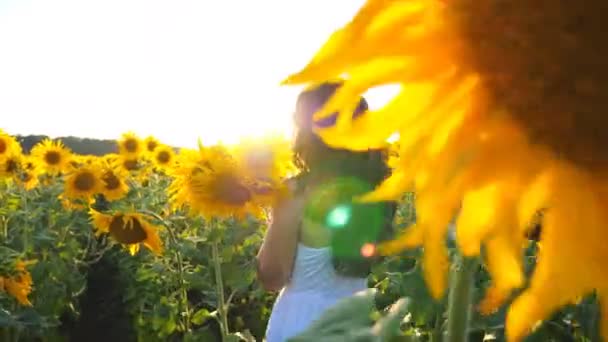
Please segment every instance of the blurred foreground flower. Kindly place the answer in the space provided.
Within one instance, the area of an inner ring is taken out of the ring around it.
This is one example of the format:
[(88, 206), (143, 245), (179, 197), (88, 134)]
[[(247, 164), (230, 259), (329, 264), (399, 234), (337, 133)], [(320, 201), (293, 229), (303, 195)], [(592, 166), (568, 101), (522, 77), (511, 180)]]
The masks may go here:
[(162, 242), (158, 234), (158, 228), (147, 221), (142, 215), (135, 213), (116, 213), (112, 215), (103, 214), (91, 208), (90, 214), (98, 234), (107, 233), (116, 241), (126, 246), (132, 255), (138, 252), (141, 243), (158, 256), (163, 250)]
[[(608, 125), (608, 47), (603, 42), (608, 4), (598, 0), (588, 2), (435, 0), (389, 1), (369, 0), (350, 23), (335, 33), (305, 68), (287, 79), (286, 84), (321, 82), (348, 74), (345, 84), (315, 117), (322, 118), (340, 111), (336, 126), (317, 130), (330, 146), (360, 150), (384, 146), (392, 134), (399, 133), (399, 161), (392, 176), (374, 192), (362, 199), (370, 201), (399, 198), (406, 190), (416, 190), (417, 223), (406, 230), (404, 236), (382, 247), (385, 254), (423, 245), (425, 276), (432, 294), (438, 299), (445, 293), (448, 262), (445, 240), (449, 222), (459, 212), (456, 234), (461, 252), (468, 256), (479, 255), (482, 246), (493, 282), (481, 307), (485, 312), (494, 310), (510, 296), (513, 289), (524, 286), (522, 251), (529, 222), (538, 210), (546, 208), (537, 265), (528, 287), (511, 305), (507, 319), (507, 335), (510, 341), (521, 340), (539, 320), (544, 319), (561, 306), (575, 302), (580, 296), (597, 290), (603, 309), (602, 334), (608, 338), (608, 249), (604, 247), (608, 236), (608, 135), (602, 130)], [(352, 120), (351, 112), (360, 95), (370, 88), (386, 84), (401, 84), (401, 92), (384, 107)]]

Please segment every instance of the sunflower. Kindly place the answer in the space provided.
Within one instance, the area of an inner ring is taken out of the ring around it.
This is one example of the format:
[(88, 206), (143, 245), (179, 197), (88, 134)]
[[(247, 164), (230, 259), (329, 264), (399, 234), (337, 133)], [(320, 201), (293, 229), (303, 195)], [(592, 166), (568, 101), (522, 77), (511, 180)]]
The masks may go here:
[(144, 139), (143, 144), (144, 144), (146, 153), (150, 154), (154, 152), (156, 148), (160, 146), (161, 145), (160, 141), (153, 136), (149, 136)]
[(39, 181), (38, 177), (39, 171), (35, 162), (31, 156), (27, 155), (23, 157), (21, 164), (21, 172), (18, 177), (18, 183), (22, 185), (26, 190), (30, 190), (37, 186)]
[(162, 145), (158, 145), (152, 154), (152, 161), (156, 167), (162, 170), (165, 170), (173, 165), (175, 161), (175, 154), (174, 150), (170, 146)]
[(145, 220), (141, 214), (135, 213), (116, 213), (112, 215), (104, 214), (91, 209), (90, 214), (98, 234), (107, 233), (116, 241), (126, 246), (132, 255), (138, 252), (141, 243), (155, 254), (160, 255), (163, 250), (162, 242), (157, 232), (158, 228)]
[(15, 152), (13, 151), (0, 159), (0, 178), (10, 178), (18, 180), (21, 168), (21, 164), (22, 156), (20, 151)]
[(107, 164), (102, 167), (101, 172), (101, 178), (103, 182), (101, 192), (107, 200), (111, 201), (120, 199), (124, 197), (129, 192), (129, 187), (126, 181), (127, 173), (119, 168), (110, 164)]
[[(458, 212), (456, 235), (459, 248), (465, 256), (478, 256), (482, 247), (487, 251), (485, 258), (493, 283), (481, 305), (483, 312), (493, 311), (510, 297), (513, 290), (525, 284), (521, 254), (529, 223), (539, 210), (545, 208), (537, 265), (527, 288), (515, 300), (509, 309), (506, 326), (509, 341), (522, 340), (536, 323), (564, 305), (575, 302), (581, 296), (596, 290), (603, 308), (608, 306), (608, 275), (604, 266), (608, 251), (603, 244), (608, 236), (608, 135), (601, 132), (608, 122), (608, 75), (605, 62), (608, 52), (601, 33), (608, 23), (605, 19), (606, 3), (598, 0), (588, 2), (435, 0), (390, 1), (369, 0), (347, 25), (335, 32), (307, 66), (286, 80), (286, 84), (315, 83), (347, 75), (344, 84), (322, 110), (315, 115), (319, 119), (340, 111), (335, 127), (318, 129), (319, 135), (331, 146), (356, 150), (387, 146), (387, 138), (399, 133), (399, 160), (392, 175), (374, 192), (363, 197), (364, 201), (397, 199), (407, 190), (416, 190), (417, 223), (407, 229), (402, 237), (380, 248), (385, 254), (423, 245), (425, 278), (433, 297), (440, 298), (446, 288), (448, 259), (444, 242), (448, 224)], [(352, 109), (361, 95), (370, 88), (387, 84), (401, 84), (401, 92), (383, 107), (352, 120)], [(608, 315), (604, 313), (603, 336), (608, 339)]]
[(15, 138), (9, 135), (0, 129), (0, 160), (12, 154), (17, 150), (21, 151), (20, 145)]
[(40, 170), (51, 175), (59, 174), (70, 170), (72, 157), (71, 151), (63, 145), (62, 141), (53, 141), (47, 138), (35, 145), (31, 150), (31, 154)]
[(169, 190), (174, 207), (177, 208), (187, 204), (194, 213), (209, 217), (226, 217), (235, 216), (241, 218), (248, 214), (256, 216), (263, 216), (263, 197), (257, 197), (253, 187), (254, 183), (223, 146), (203, 147), (198, 153), (186, 152), (180, 156), (179, 165), (172, 172), (173, 180)]
[(90, 200), (95, 195), (101, 191), (104, 184), (103, 182), (101, 173), (97, 165), (87, 166), (82, 166), (66, 175), (64, 187), (64, 194), (66, 199), (79, 199)]
[(117, 161), (120, 166), (124, 171), (131, 172), (135, 172), (141, 169), (141, 160), (140, 160), (136, 158), (120, 157)]
[(31, 265), (33, 261), (24, 262), (18, 260), (15, 266), (16, 275), (7, 277), (0, 277), (0, 291), (5, 291), (15, 298), (21, 305), (28, 306), (32, 306), (32, 304), (29, 300), (28, 297), (32, 290), (32, 286), (33, 282), (30, 273), (27, 271), (26, 266)]
[(144, 149), (144, 144), (137, 135), (131, 132), (126, 132), (128, 133), (124, 133), (118, 141), (119, 152), (122, 156), (133, 159), (139, 157), (143, 153)]

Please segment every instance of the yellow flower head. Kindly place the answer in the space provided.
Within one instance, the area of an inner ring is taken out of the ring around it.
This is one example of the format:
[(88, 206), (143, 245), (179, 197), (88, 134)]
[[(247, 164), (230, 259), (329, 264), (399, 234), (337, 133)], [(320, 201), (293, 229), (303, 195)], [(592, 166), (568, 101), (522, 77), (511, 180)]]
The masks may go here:
[(129, 158), (136, 158), (140, 156), (144, 151), (144, 145), (140, 138), (135, 134), (131, 132), (126, 132), (128, 133), (124, 133), (118, 141), (119, 153), (123, 156)]
[(155, 149), (151, 154), (152, 161), (156, 167), (162, 170), (165, 170), (172, 167), (175, 161), (175, 154), (174, 150), (170, 146), (164, 145), (158, 145)]
[(104, 162), (100, 171), (101, 173), (102, 185), (101, 192), (107, 200), (112, 201), (123, 198), (128, 193), (129, 189), (127, 182), (128, 172), (127, 172), (114, 163), (110, 163)]
[(154, 152), (157, 147), (161, 145), (161, 144), (158, 139), (157, 139), (153, 136), (149, 136), (145, 138), (143, 142), (145, 147), (145, 152), (149, 154)]
[(136, 158), (123, 157), (119, 157), (117, 161), (120, 166), (122, 170), (129, 172), (134, 172), (138, 171), (141, 167), (141, 160)]
[(22, 156), (19, 151), (15, 151), (8, 154), (4, 156), (5, 157), (0, 158), (0, 178), (4, 178), (2, 177), (18, 180), (19, 178), (21, 168)]
[[(431, 292), (437, 299), (445, 293), (448, 259), (444, 241), (448, 225), (458, 212), (456, 235), (459, 248), (467, 256), (479, 255), (482, 245), (493, 284), (481, 306), (486, 311), (491, 311), (508, 299), (514, 289), (524, 285), (522, 254), (528, 223), (539, 209), (546, 208), (537, 265), (529, 286), (513, 303), (508, 314), (506, 329), (509, 341), (518, 341), (525, 337), (536, 322), (545, 318), (558, 308), (593, 290), (597, 290), (603, 307), (608, 306), (608, 273), (602, 270), (602, 260), (608, 260), (608, 250), (603, 245), (607, 237), (608, 213), (608, 135), (600, 131), (608, 122), (608, 78), (603, 70), (608, 51), (597, 46), (604, 46), (601, 28), (608, 24), (603, 15), (605, 3), (598, 1), (584, 2), (518, 1), (506, 2), (422, 0), (398, 1), (368, 0), (351, 22), (335, 32), (306, 67), (286, 80), (290, 84), (326, 81), (347, 74), (345, 83), (315, 116), (318, 120), (340, 111), (335, 126), (318, 129), (318, 133), (329, 146), (359, 150), (386, 146), (388, 138), (398, 132), (399, 156), (392, 176), (374, 192), (363, 197), (364, 201), (396, 199), (412, 188), (416, 191), (417, 224), (407, 229), (402, 237), (380, 248), (385, 254), (405, 248), (424, 246), (424, 274)], [(396, 83), (401, 86), (400, 93), (384, 106), (353, 119), (352, 106), (369, 88)], [(604, 315), (603, 336), (608, 337), (608, 315)]]
[(43, 172), (54, 175), (68, 171), (71, 167), (70, 162), (72, 158), (72, 154), (70, 150), (64, 146), (61, 141), (53, 141), (47, 138), (33, 147), (31, 151), (31, 155), (37, 166)]
[(17, 273), (15, 276), (7, 277), (0, 277), (0, 290), (4, 290), (16, 299), (21, 305), (28, 306), (32, 306), (32, 304), (29, 300), (28, 297), (32, 290), (33, 281), (29, 272), (27, 271), (26, 266), (31, 264), (32, 262), (17, 261), (15, 268)]
[(102, 175), (97, 165), (86, 166), (82, 166), (66, 175), (64, 186), (64, 192), (65, 198), (72, 199), (80, 199), (89, 200), (93, 198), (93, 196), (101, 192), (103, 185)]
[(174, 207), (180, 207), (187, 204), (194, 213), (209, 217), (224, 217), (233, 216), (242, 217), (247, 214), (259, 216), (263, 215), (262, 203), (258, 202), (261, 198), (256, 196), (252, 181), (225, 148), (221, 146), (204, 147), (196, 153), (186, 150), (180, 154), (178, 165), (172, 173), (174, 179), (169, 189)]
[(0, 160), (6, 157), (12, 155), (16, 151), (21, 152), (21, 148), (19, 143), (17, 142), (15, 138), (9, 135), (0, 129)]
[(27, 155), (28, 156), (23, 156), (21, 164), (21, 172), (18, 177), (17, 182), (27, 190), (30, 190), (37, 186), (39, 181), (38, 177), (40, 172), (35, 162), (31, 156)]
[(133, 256), (139, 249), (139, 245), (142, 244), (155, 254), (160, 255), (163, 251), (162, 241), (158, 235), (158, 228), (147, 221), (141, 214), (135, 213), (118, 213), (111, 215), (101, 213), (92, 209), (90, 213), (95, 227), (98, 234), (107, 233), (117, 242), (127, 247)]

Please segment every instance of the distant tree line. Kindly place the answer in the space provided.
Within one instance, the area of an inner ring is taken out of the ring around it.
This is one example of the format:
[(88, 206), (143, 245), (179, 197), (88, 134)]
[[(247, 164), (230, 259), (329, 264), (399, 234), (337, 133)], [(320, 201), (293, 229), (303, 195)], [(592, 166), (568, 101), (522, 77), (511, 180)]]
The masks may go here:
[[(100, 156), (111, 153), (117, 153), (117, 146), (114, 140), (93, 139), (87, 138), (82, 138), (71, 136), (56, 138), (62, 141), (64, 145), (72, 150), (72, 152), (83, 155), (93, 155)], [(25, 136), (17, 135), (16, 138), (20, 143), (24, 152), (28, 154), (33, 146), (48, 137), (44, 135), (29, 135)]]

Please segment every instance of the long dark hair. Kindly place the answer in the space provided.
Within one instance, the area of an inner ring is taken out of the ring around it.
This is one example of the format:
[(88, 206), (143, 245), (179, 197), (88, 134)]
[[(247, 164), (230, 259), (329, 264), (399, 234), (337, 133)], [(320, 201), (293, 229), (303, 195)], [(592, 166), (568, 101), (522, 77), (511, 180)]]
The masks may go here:
[[(364, 248), (372, 249), (378, 241), (388, 239), (392, 234), (392, 223), (396, 210), (396, 202), (385, 202), (364, 204), (354, 202), (352, 197), (371, 191), (387, 177), (390, 171), (386, 163), (386, 150), (370, 150), (362, 152), (333, 148), (324, 143), (314, 131), (314, 127), (327, 127), (336, 124), (337, 113), (319, 121), (314, 121), (313, 116), (331, 97), (342, 84), (341, 82), (326, 82), (303, 91), (298, 97), (294, 114), (295, 132), (294, 142), (295, 162), (303, 172), (295, 179), (298, 189), (312, 189), (313, 196), (305, 211), (305, 216), (332, 229), (331, 240), (334, 267), (338, 273), (345, 276), (364, 277), (368, 275), (375, 259), (363, 252)], [(366, 100), (362, 96), (353, 114), (354, 119), (369, 109)]]

